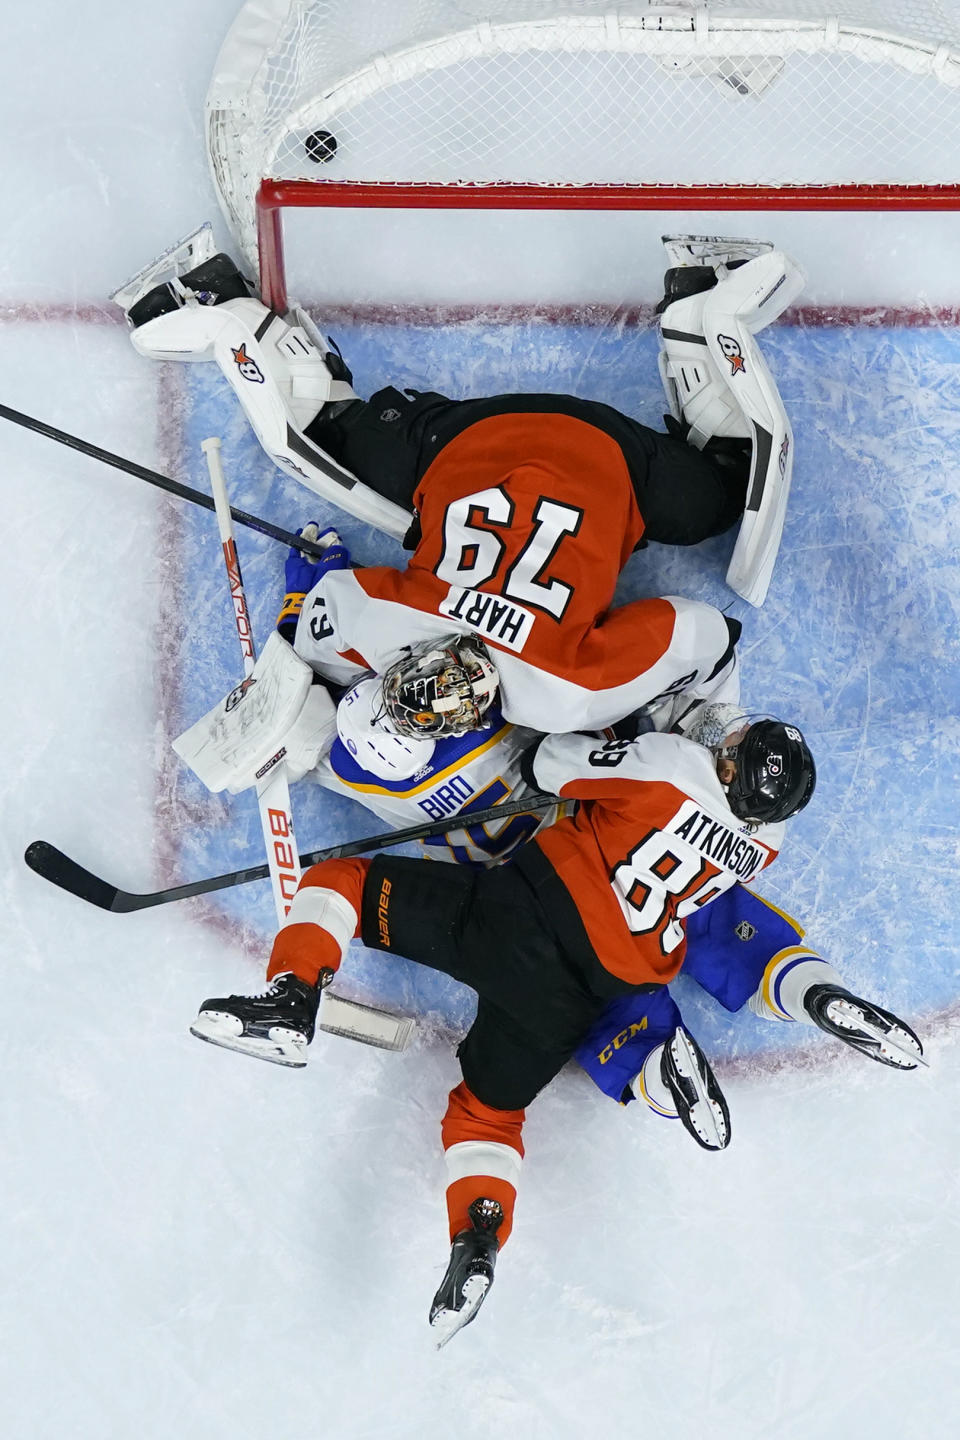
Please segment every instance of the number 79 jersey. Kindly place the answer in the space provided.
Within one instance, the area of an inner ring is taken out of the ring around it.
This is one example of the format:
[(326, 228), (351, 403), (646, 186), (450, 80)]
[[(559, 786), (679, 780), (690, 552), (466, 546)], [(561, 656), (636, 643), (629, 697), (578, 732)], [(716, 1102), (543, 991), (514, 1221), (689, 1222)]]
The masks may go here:
[(731, 662), (730, 630), (723, 615), (712, 606), (678, 597), (652, 598), (613, 607), (616, 580), (645, 528), (622, 449), (605, 431), (567, 415), (510, 413), (475, 422), (444, 446), (424, 475), (415, 496), (423, 535), (405, 571), (378, 567), (327, 574), (307, 597), (296, 634), (297, 653), (329, 674), (344, 661), (382, 673), (403, 647), (455, 631), (476, 634), (487, 646), (499, 672), (503, 712), (507, 721), (543, 732), (602, 728), (662, 694), (698, 689)]
[(781, 845), (783, 824), (752, 827), (737, 819), (729, 809), (710, 750), (679, 736), (651, 733), (631, 742), (608, 742), (577, 735), (548, 736), (534, 759), (534, 777), (545, 790), (582, 802), (575, 816), (561, 820), (534, 840), (573, 898), (594, 951), (606, 969), (629, 984), (666, 984), (681, 968), (686, 948), (684, 921), (739, 881), (748, 885), (775, 857)]

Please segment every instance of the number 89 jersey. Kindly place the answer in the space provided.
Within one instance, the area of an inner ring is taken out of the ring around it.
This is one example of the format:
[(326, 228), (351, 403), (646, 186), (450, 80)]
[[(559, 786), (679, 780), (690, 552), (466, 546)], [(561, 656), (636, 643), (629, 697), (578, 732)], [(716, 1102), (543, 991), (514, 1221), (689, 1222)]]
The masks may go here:
[(782, 838), (783, 824), (752, 827), (737, 819), (728, 807), (710, 750), (679, 736), (650, 733), (632, 742), (608, 742), (575, 735), (547, 737), (534, 759), (534, 776), (543, 789), (583, 802), (575, 816), (562, 820), (535, 840), (575, 902), (593, 949), (606, 969), (629, 984), (666, 983), (680, 970), (685, 952), (684, 920), (738, 882), (749, 884), (776, 857)]

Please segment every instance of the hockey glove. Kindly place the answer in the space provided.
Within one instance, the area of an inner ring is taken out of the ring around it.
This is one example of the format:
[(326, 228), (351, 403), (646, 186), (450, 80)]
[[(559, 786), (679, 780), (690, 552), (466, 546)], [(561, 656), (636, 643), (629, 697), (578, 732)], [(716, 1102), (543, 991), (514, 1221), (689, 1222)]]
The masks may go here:
[(277, 628), (286, 640), (292, 643), (306, 594), (317, 584), (322, 575), (330, 571), (349, 568), (349, 554), (336, 530), (329, 528), (320, 533), (318, 522), (310, 522), (297, 532), (301, 537), (325, 547), (325, 554), (319, 559), (294, 547), (290, 549), (285, 565), (285, 581), (286, 593), (277, 621)]

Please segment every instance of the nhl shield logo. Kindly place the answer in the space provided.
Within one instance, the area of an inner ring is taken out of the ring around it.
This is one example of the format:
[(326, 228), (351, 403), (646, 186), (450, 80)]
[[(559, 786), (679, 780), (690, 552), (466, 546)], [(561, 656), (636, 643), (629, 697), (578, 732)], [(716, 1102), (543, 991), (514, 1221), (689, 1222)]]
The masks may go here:
[(735, 933), (741, 941), (748, 942), (757, 934), (756, 928), (745, 920), (738, 923), (735, 929)]

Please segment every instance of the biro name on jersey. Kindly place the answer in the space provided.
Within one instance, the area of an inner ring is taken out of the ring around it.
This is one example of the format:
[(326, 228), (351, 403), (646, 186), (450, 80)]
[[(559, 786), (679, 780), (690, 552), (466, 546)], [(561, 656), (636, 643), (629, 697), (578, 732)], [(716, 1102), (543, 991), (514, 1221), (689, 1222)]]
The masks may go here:
[(680, 837), (719, 866), (734, 873), (742, 882), (755, 877), (771, 856), (770, 848), (743, 834), (739, 834), (710, 813), (702, 811), (693, 801), (686, 801), (669, 827), (670, 832)]
[(446, 596), (438, 606), (440, 612), (467, 625), (470, 630), (514, 651), (521, 652), (529, 637), (535, 618), (533, 612), (500, 596), (455, 586), (451, 586)]
[(455, 775), (448, 781), (418, 801), (418, 806), (429, 818), (439, 820), (458, 812), (466, 801), (475, 793), (473, 786), (461, 776)]

